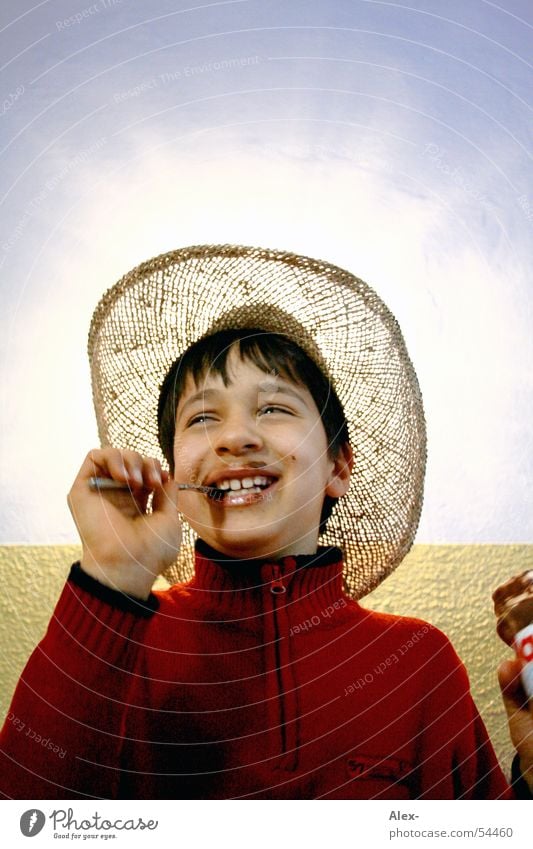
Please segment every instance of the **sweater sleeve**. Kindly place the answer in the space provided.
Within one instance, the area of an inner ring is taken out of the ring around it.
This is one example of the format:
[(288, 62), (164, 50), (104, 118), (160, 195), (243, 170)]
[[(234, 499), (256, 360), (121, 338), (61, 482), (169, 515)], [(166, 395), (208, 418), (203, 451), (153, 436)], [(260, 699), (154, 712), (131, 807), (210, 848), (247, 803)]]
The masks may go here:
[(43, 639), (33, 652), (20, 678), (0, 736), (0, 797), (17, 799), (92, 798), (115, 798), (119, 780), (118, 769), (128, 698), (135, 681), (135, 663), (142, 648), (145, 631), (158, 605), (157, 599), (152, 595), (144, 602), (105, 587), (82, 571), (78, 564), (74, 564)]
[(432, 665), (432, 674), (429, 681), (425, 707), (424, 733), (420, 742), (421, 799), (516, 799), (501, 769), (484, 724), (471, 695), (467, 672), (448, 639), (435, 628), (435, 641)]

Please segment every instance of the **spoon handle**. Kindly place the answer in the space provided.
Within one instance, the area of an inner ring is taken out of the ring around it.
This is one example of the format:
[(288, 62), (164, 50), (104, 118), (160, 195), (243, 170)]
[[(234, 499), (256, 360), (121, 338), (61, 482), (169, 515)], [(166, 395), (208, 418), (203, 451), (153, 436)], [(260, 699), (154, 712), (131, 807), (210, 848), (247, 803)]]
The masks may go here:
[[(91, 477), (89, 480), (89, 488), (94, 491), (115, 490), (130, 490), (130, 485), (109, 478), (101, 477)], [(179, 490), (192, 490), (207, 494), (213, 494), (219, 491), (215, 487), (203, 486), (190, 483), (177, 483)]]

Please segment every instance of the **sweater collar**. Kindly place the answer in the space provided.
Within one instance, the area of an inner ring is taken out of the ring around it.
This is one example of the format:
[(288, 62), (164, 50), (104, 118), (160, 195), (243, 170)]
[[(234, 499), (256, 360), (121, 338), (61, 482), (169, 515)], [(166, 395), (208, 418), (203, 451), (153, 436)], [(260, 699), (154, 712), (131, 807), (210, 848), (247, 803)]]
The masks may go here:
[(308, 616), (319, 615), (331, 606), (345, 598), (343, 591), (343, 565), (342, 552), (337, 547), (319, 548), (315, 554), (290, 556), (270, 560), (244, 560), (231, 558), (213, 549), (201, 540), (197, 540), (195, 551), (195, 574), (188, 587), (194, 594), (196, 603), (206, 612), (209, 608), (215, 612), (218, 619), (253, 616), (270, 607), (273, 602), (279, 607), (286, 607), (291, 620), (299, 621)]

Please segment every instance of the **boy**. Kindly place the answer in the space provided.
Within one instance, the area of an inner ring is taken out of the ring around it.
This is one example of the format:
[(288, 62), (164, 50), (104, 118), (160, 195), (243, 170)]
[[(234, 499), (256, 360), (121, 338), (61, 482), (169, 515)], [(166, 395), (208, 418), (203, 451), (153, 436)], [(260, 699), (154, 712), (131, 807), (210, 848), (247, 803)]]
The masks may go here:
[[(364, 611), (354, 599), (375, 586), (397, 564), (412, 542), (420, 509), (425, 447), (422, 410), (416, 379), (394, 320), (372, 291), (345, 272), (303, 257), (227, 247), (190, 249), (161, 257), (132, 272), (105, 296), (94, 317), (90, 341), (96, 409), (104, 448), (89, 452), (68, 497), (83, 544), (82, 560), (72, 571), (47, 634), (27, 665), (9, 713), (32, 722), (66, 754), (60, 759), (25, 738), (7, 721), (3, 734), (4, 794), (16, 798), (382, 798), (513, 798), (470, 695), (465, 670), (445, 637), (425, 622)], [(150, 399), (176, 353), (180, 353), (162, 383), (158, 406), (158, 439), (171, 472), (164, 471), (155, 455)], [(178, 553), (178, 585), (152, 594), (154, 579), (170, 568)], [(192, 532), (182, 540), (177, 509), (197, 536), (193, 577), (183, 583), (190, 565)], [(319, 534), (342, 541), (343, 550), (317, 547)], [(90, 488), (94, 477), (114, 482), (123, 489)], [(178, 483), (213, 488), (211, 493), (179, 489)], [(354, 430), (355, 460), (348, 439)], [(348, 492), (353, 468), (357, 485)]]

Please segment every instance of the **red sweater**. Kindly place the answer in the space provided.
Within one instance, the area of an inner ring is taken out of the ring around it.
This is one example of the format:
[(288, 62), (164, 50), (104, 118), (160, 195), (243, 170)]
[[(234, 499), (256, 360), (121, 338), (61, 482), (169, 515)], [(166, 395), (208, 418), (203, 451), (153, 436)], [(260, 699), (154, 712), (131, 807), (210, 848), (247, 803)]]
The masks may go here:
[(472, 698), (464, 667), (444, 634), (422, 621), (368, 611), (342, 593), (342, 557), (337, 549), (324, 549), (314, 556), (286, 557), (277, 563), (232, 561), (198, 543), (194, 580), (153, 594), (145, 604), (104, 587), (74, 565), (45, 636), (32, 655), (20, 679), (0, 739), (0, 794), (10, 798), (391, 799), (488, 799), (513, 798)]

